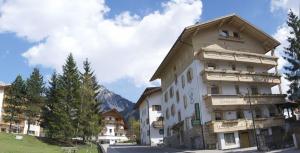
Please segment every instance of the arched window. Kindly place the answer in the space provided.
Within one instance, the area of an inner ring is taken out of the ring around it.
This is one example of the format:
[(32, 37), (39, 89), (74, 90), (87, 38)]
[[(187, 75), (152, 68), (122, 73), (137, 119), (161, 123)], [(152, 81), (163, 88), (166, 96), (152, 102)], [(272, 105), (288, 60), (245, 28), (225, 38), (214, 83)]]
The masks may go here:
[(187, 81), (190, 83), (192, 81), (193, 77), (193, 72), (191, 68), (189, 68), (187, 72)]
[(170, 92), (169, 90), (170, 98), (172, 98), (174, 94), (174, 92), (173, 87), (170, 87)]
[(177, 104), (180, 100), (180, 97), (178, 89), (176, 92), (176, 98)]
[(171, 115), (174, 116), (176, 112), (175, 107), (174, 103), (173, 105), (172, 103), (171, 110)]
[(183, 98), (184, 106), (185, 110), (187, 107), (187, 98), (184, 94)]
[(168, 102), (168, 92), (166, 91), (164, 95), (164, 101), (167, 102)]
[(186, 87), (185, 86), (185, 76), (183, 74), (181, 77), (182, 88)]
[(169, 109), (168, 107), (166, 110), (166, 117), (168, 120), (170, 116)]

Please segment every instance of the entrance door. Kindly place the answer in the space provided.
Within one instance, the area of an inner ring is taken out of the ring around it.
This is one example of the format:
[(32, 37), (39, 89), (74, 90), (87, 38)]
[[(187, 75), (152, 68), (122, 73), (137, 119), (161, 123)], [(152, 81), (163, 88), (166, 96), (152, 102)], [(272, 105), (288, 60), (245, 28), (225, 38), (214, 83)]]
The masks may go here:
[(240, 132), (239, 137), (240, 135), (240, 146), (241, 148), (245, 148), (250, 147), (249, 134), (246, 130), (245, 132)]

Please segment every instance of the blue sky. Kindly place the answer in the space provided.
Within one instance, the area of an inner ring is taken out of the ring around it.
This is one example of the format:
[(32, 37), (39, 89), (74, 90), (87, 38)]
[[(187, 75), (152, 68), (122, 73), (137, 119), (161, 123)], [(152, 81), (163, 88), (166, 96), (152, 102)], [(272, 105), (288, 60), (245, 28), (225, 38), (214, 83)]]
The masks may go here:
[[(61, 63), (55, 63), (56, 55), (50, 56), (36, 56), (35, 52), (30, 50), (36, 46), (43, 44), (43, 39), (49, 41), (47, 50), (53, 48), (48, 46), (56, 42), (50, 43), (52, 33), (48, 32), (32, 34), (30, 32), (22, 30), (22, 26), (18, 27), (14, 24), (22, 23), (26, 26), (31, 27), (26, 20), (22, 16), (12, 15), (6, 12), (4, 8), (5, 4), (0, 4), (2, 17), (0, 17), (0, 23), (8, 25), (4, 27), (0, 27), (0, 67), (1, 71), (0, 78), (1, 82), (9, 83), (15, 79), (16, 75), (20, 74), (26, 79), (35, 65), (39, 68), (47, 79), (54, 70), (58, 68)], [(160, 52), (154, 52), (160, 56), (159, 60), (155, 60), (145, 57), (144, 61), (147, 60), (147, 62), (138, 64), (138, 61), (130, 66), (133, 67), (149, 63), (153, 60), (156, 67), (169, 49), (183, 27), (191, 24), (198, 20), (203, 21), (233, 13), (237, 14), (249, 21), (264, 31), (271, 35), (275, 35), (279, 28), (284, 24), (286, 15), (287, 6), (281, 10), (271, 11), (271, 0), (202, 0), (202, 7), (198, 4), (200, 12), (195, 16), (192, 11), (178, 12), (182, 14), (185, 13), (183, 17), (173, 17), (171, 23), (183, 22), (178, 25), (175, 34), (169, 36), (169, 41), (162, 45), (158, 50), (163, 50)], [(164, 13), (171, 10), (173, 6), (166, 8), (162, 7), (161, 3), (167, 3), (170, 1), (154, 0), (109, 0), (104, 3), (110, 10), (103, 16), (107, 20), (116, 20), (113, 22), (117, 23), (116, 17), (125, 11), (129, 12), (130, 20), (122, 20), (122, 25), (125, 30), (128, 26), (134, 29), (138, 23), (142, 23), (146, 16), (150, 14), (155, 14), (154, 11), (158, 11), (162, 17)], [(135, 72), (118, 74), (116, 70), (111, 73), (117, 73), (109, 80), (110, 76), (105, 73), (110, 73), (96, 66), (95, 70), (100, 77), (105, 74), (104, 78), (99, 80), (100, 84), (104, 84), (109, 89), (134, 102), (137, 100), (141, 93), (148, 84), (140, 80), (147, 80), (148, 75), (154, 73), (152, 64), (147, 76), (143, 76), (142, 79), (134, 77), (143, 73), (140, 69), (136, 69)], [(78, 51), (74, 51), (78, 58), (78, 64), (82, 61), (79, 56), (85, 54)], [(122, 52), (114, 56), (114, 60), (119, 60), (123, 57)], [(17, 9), (22, 4), (9, 4)], [(189, 20), (184, 22), (183, 21), (185, 17), (194, 16)], [(52, 29), (42, 24), (43, 30)], [(119, 62), (111, 69), (117, 69)], [(146, 34), (139, 37), (152, 37)], [(142, 46), (144, 42), (137, 42)], [(142, 49), (137, 48), (134, 53)], [(95, 62), (95, 65), (106, 63), (101, 63)], [(17, 20), (8, 20), (14, 17)], [(24, 55), (25, 52), (30, 52), (30, 54)], [(143, 54), (136, 53), (140, 56), (145, 56)], [(80, 40), (79, 43), (75, 46), (81, 45)], [(130, 56), (129, 59), (136, 59)], [(153, 22), (149, 21), (147, 23), (151, 24)], [(45, 34), (47, 36), (38, 37)], [(160, 34), (162, 38), (165, 35)], [(146, 54), (152, 54), (151, 51)], [(191, 7), (190, 9), (198, 9)], [(122, 35), (126, 35), (125, 31)], [(109, 50), (108, 46), (105, 50)], [(126, 63), (126, 59), (122, 64)], [(103, 52), (104, 56), (107, 53)], [(86, 56), (91, 56), (91, 53)], [(121, 64), (119, 69), (122, 69)], [(127, 47), (121, 46), (125, 49)], [(35, 4), (33, 2), (29, 4)], [(49, 62), (43, 62), (44, 60)]]

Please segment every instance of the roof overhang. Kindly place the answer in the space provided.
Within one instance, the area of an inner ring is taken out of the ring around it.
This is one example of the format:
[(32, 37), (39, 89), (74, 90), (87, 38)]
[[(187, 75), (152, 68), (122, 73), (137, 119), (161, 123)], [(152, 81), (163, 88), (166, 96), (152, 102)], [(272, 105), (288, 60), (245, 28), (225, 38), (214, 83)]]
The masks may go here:
[(154, 93), (159, 92), (161, 91), (161, 87), (149, 87), (145, 89), (141, 96), (138, 100), (134, 106), (134, 109), (138, 109), (139, 107), (145, 99), (146, 97)]

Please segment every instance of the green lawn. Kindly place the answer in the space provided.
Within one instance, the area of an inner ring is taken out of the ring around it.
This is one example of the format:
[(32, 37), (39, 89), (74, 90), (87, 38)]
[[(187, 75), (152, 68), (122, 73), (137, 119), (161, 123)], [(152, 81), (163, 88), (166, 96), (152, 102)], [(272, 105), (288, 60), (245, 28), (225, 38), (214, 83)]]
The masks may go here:
[[(52, 145), (43, 142), (39, 140), (35, 137), (29, 136), (23, 136), (23, 140), (17, 140), (15, 139), (15, 135), (13, 134), (0, 133), (0, 153), (63, 153), (63, 152), (60, 146)], [(75, 153), (97, 153), (97, 149), (95, 145), (87, 145), (83, 146), (79, 146), (79, 151)]]

